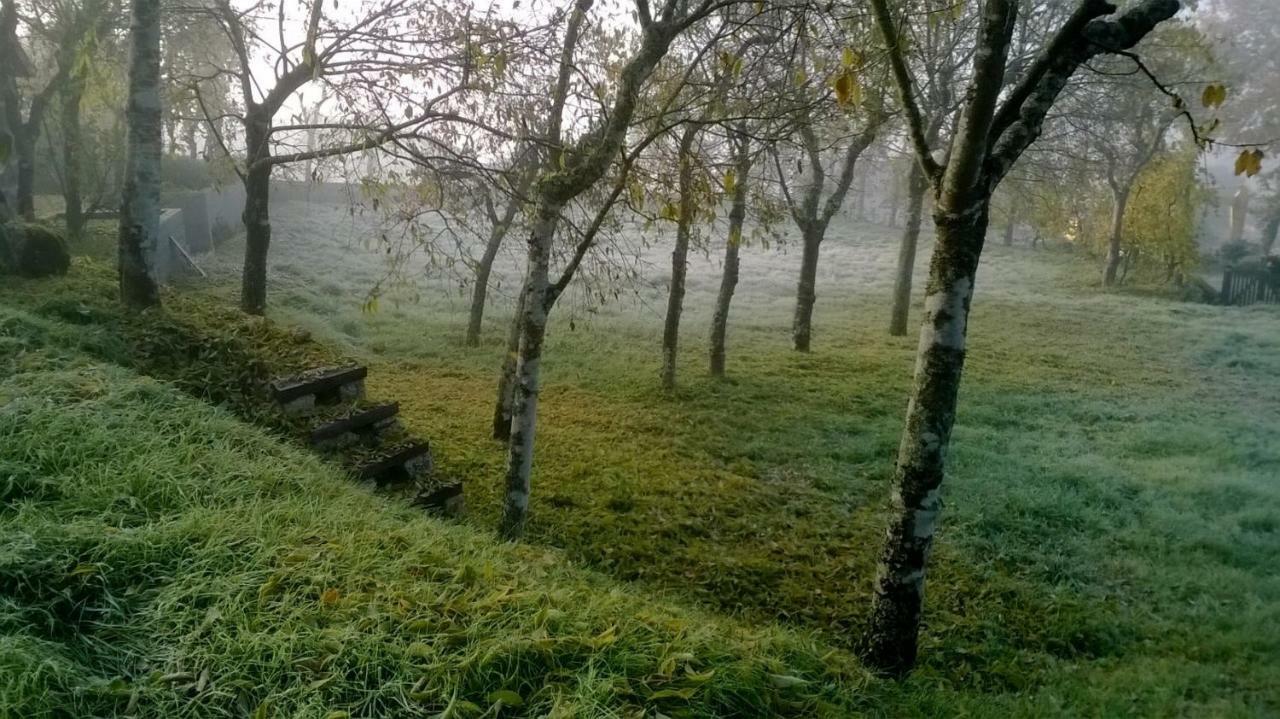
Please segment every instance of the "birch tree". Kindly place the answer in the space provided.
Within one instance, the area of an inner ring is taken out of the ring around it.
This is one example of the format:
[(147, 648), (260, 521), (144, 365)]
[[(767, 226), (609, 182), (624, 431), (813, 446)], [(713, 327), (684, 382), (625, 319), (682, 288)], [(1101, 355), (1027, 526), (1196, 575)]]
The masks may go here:
[(1106, 0), (1082, 0), (1024, 69), (1015, 74), (1008, 73), (1009, 50), (1018, 10), (1017, 0), (984, 0), (976, 37), (972, 73), (958, 122), (945, 152), (936, 155), (920, 105), (918, 86), (898, 41), (900, 21), (888, 0), (870, 0), (877, 25), (888, 44), (888, 57), (914, 152), (934, 195), (935, 245), (931, 261), (914, 379), (894, 474), (890, 521), (875, 583), (872, 610), (860, 643), (863, 659), (872, 668), (895, 674), (907, 674), (916, 662), (927, 560), (941, 517), (944, 462), (955, 420), (975, 275), (987, 233), (992, 193), (1027, 148), (1039, 137), (1047, 116), (1074, 73), (1098, 55), (1126, 52), (1180, 9), (1179, 0), (1139, 0), (1121, 10)]
[(126, 176), (119, 222), (119, 280), (121, 299), (130, 307), (143, 308), (159, 304), (158, 290), (150, 265), (159, 240), (162, 122), (160, 62), (161, 27), (160, 0), (132, 0), (131, 51), (129, 78)]

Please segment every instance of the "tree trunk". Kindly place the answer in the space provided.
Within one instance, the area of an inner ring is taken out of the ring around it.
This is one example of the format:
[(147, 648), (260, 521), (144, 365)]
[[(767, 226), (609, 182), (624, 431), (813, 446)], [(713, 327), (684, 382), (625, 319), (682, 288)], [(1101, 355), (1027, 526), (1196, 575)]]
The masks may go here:
[(497, 253), (524, 201), (533, 177), (533, 173), (525, 170), (521, 183), (515, 187), (502, 216), (492, 226), (485, 250), (477, 267), (465, 341), (466, 346), (479, 346), (489, 280)]
[(725, 365), (727, 324), (731, 303), (739, 277), (739, 258), (743, 227), (745, 222), (748, 184), (747, 180), (751, 167), (750, 140), (744, 133), (736, 138), (735, 184), (733, 188), (722, 279), (713, 316), (710, 337), (710, 372), (713, 377), (722, 378), (725, 374)]
[(1262, 251), (1264, 257), (1270, 255), (1273, 248), (1275, 247), (1278, 235), (1280, 235), (1280, 212), (1278, 212), (1267, 221), (1264, 227), (1261, 239)]
[(126, 175), (119, 225), (119, 275), (121, 299), (127, 305), (136, 309), (159, 304), (158, 288), (150, 272), (149, 264), (159, 239), (161, 138), (162, 126), (160, 68), (160, 0), (133, 0), (131, 32), (132, 44), (129, 83)]
[(12, 133), (17, 170), (16, 211), (26, 221), (35, 221), (34, 192), (36, 141), (38, 134), (38, 124), (33, 124), (30, 120)]
[(803, 247), (795, 313), (793, 321), (793, 346), (796, 351), (805, 352), (810, 351), (812, 315), (816, 299), (816, 277), (820, 247), (824, 234), (823, 228), (810, 226), (803, 229)]
[(679, 147), (678, 161), (679, 167), (678, 191), (679, 195), (679, 213), (675, 246), (672, 253), (672, 273), (670, 283), (667, 310), (665, 318), (662, 351), (663, 360), (661, 374), (662, 387), (666, 390), (674, 389), (676, 381), (676, 365), (680, 324), (686, 287), (686, 279), (690, 238), (695, 211), (693, 180), (694, 171), (692, 149), (696, 134), (696, 125), (690, 125), (683, 131)]
[(191, 159), (197, 159), (199, 156), (199, 146), (197, 140), (197, 121), (185, 120), (183, 124), (184, 141), (187, 149), (187, 156)]
[(892, 501), (892, 517), (878, 571), (871, 614), (862, 647), (864, 661), (877, 668), (897, 674), (908, 672), (915, 662), (923, 599), (926, 564), (942, 507), (940, 491), (944, 475), (944, 461), (954, 423), (958, 393), (964, 361), (967, 324), (976, 271), (987, 228), (989, 207), (985, 199), (978, 206), (947, 214), (935, 211), (936, 243), (932, 258), (913, 387), (896, 465)]
[(866, 220), (867, 180), (867, 174), (864, 170), (863, 172), (858, 173), (856, 180), (855, 197), (855, 219), (861, 222)]
[(479, 346), (481, 334), (489, 280), (495, 259), (506, 231), (505, 226), (495, 225), (491, 232), (484, 252), (476, 269), (475, 284), (470, 308), (468, 325), (464, 342), (466, 346), (474, 347)]
[(269, 119), (256, 118), (251, 115), (246, 123), (247, 136), (246, 144), (250, 151), (251, 160), (244, 181), (246, 196), (242, 219), (246, 232), (246, 243), (242, 274), (241, 309), (248, 314), (261, 315), (266, 311), (267, 262), (271, 236), (271, 229), (269, 211), (271, 166), (268, 161)]
[[(891, 177), (892, 181), (889, 202), (890, 200), (888, 223), (888, 227), (897, 227), (900, 209), (902, 189), (901, 184), (901, 179), (898, 174), (890, 164)], [(910, 183), (916, 171), (915, 167), (917, 163), (911, 162), (912, 169), (909, 172), (908, 183)], [(910, 222), (910, 215), (908, 214), (907, 221)], [(908, 192), (911, 193), (911, 189), (908, 185)], [(909, 194), (908, 201), (910, 203), (911, 197)], [(910, 213), (910, 204), (908, 207), (908, 213)]]
[(73, 239), (79, 238), (83, 228), (82, 172), (82, 144), (80, 111), (84, 88), (83, 80), (72, 79), (63, 91), (62, 116), (64, 180), (63, 186), (65, 223), (68, 238)]
[(522, 308), (521, 332), (515, 378), (506, 478), (506, 494), (499, 532), (504, 539), (513, 540), (522, 536), (528, 511), (540, 375), (540, 364), (550, 302), (549, 264), (551, 250), (561, 210), (559, 206), (539, 203), (529, 241), (529, 263)]
[(913, 280), (914, 265), (922, 219), (925, 194), (928, 188), (928, 183), (918, 163), (912, 162), (908, 178), (908, 189), (906, 222), (900, 246), (889, 332), (891, 336), (905, 336), (907, 332)]
[(1127, 188), (1114, 192), (1113, 218), (1111, 222), (1106, 261), (1103, 279), (1103, 287), (1110, 287), (1115, 284), (1121, 259), (1121, 245), (1123, 237), (1123, 228), (1129, 193)]
[(510, 439), (512, 411), (514, 400), (515, 375), (519, 354), (519, 344), (522, 333), (522, 325), (527, 287), (527, 278), (520, 291), (514, 315), (510, 324), (506, 349), (498, 384), (493, 421), (492, 435), (495, 440), (506, 441)]

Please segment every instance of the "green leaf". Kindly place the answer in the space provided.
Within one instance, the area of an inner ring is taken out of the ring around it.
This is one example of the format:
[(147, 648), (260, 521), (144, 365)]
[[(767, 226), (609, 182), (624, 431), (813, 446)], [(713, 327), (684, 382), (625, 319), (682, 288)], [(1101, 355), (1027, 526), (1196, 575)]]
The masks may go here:
[(523, 705), (524, 701), (520, 694), (514, 691), (505, 689), (492, 691), (486, 698), (492, 704), (496, 704), (500, 703), (506, 706), (513, 707), (519, 707)]
[(808, 681), (801, 678), (789, 675), (769, 674), (769, 678), (772, 684), (779, 688), (791, 688), (806, 685)]
[(678, 689), (665, 689), (655, 692), (648, 697), (652, 701), (658, 701), (666, 699), (678, 699), (688, 701), (696, 692), (699, 687), (686, 687)]

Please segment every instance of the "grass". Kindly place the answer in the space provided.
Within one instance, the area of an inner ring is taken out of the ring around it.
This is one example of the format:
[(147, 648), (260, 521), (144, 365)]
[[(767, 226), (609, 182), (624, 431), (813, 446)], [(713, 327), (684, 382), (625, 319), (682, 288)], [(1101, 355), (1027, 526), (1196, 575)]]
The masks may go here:
[[(860, 674), (850, 662), (806, 637), (769, 628), (751, 628), (650, 601), (533, 547), (501, 546), (472, 529), (436, 521), (363, 491), (322, 462), (167, 386), (110, 365), (65, 356), (0, 383), (3, 493), (0, 564), (0, 716), (482, 716), (629, 716), (659, 710), (676, 715), (842, 714)], [(33, 342), (44, 334), (42, 319), (5, 311), (6, 337)]]
[[(982, 716), (1266, 716), (1280, 713), (1280, 581), (1271, 570), (1280, 558), (1280, 401), (1280, 319), (1271, 308), (1219, 308), (1096, 290), (1090, 269), (1070, 253), (992, 247), (979, 280), (968, 366), (947, 491), (947, 513), (931, 573), (921, 669), (907, 683), (890, 686), (851, 674), (838, 683), (837, 711), (899, 716), (967, 713)], [(558, 308), (547, 352), (529, 548), (500, 550), (554, 557), (633, 583), (634, 592), (710, 612), (734, 628), (780, 623), (842, 658), (866, 610), (914, 342), (883, 336), (887, 271), (893, 264), (892, 232), (852, 224), (835, 228), (824, 251), (814, 353), (798, 356), (786, 347), (794, 254), (754, 251), (748, 255), (730, 329), (730, 381), (705, 378), (705, 330), (716, 279), (714, 261), (697, 261), (692, 271), (679, 391), (666, 396), (657, 387), (661, 269), (631, 302)], [(462, 347), (463, 301), (429, 279), (383, 297), (378, 313), (361, 313), (362, 296), (385, 273), (378, 253), (360, 249), (360, 221), (314, 209), (277, 212), (272, 300), (275, 319), (307, 328), (324, 349), (369, 361), (371, 395), (401, 402), (411, 429), (432, 439), (440, 472), (465, 480), (472, 514), (469, 538), (482, 543), (496, 518), (503, 451), (485, 435), (506, 317), (502, 303), (491, 309), (482, 348)], [(215, 282), (175, 302), (227, 306), (234, 291), (234, 247), (209, 261)], [(803, 708), (692, 708), (712, 714), (819, 711), (815, 698)], [(615, 704), (579, 709), (578, 715), (626, 714)], [(45, 302), (63, 290), (56, 282), (39, 292)], [(660, 246), (641, 260), (661, 268)]]

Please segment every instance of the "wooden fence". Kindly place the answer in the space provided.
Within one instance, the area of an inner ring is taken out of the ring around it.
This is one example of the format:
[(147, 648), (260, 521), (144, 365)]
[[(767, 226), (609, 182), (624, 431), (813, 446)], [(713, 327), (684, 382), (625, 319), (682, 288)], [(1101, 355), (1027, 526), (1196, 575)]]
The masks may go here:
[(1222, 303), (1228, 305), (1246, 305), (1258, 303), (1280, 304), (1280, 272), (1265, 268), (1238, 268), (1225, 270), (1221, 295)]

